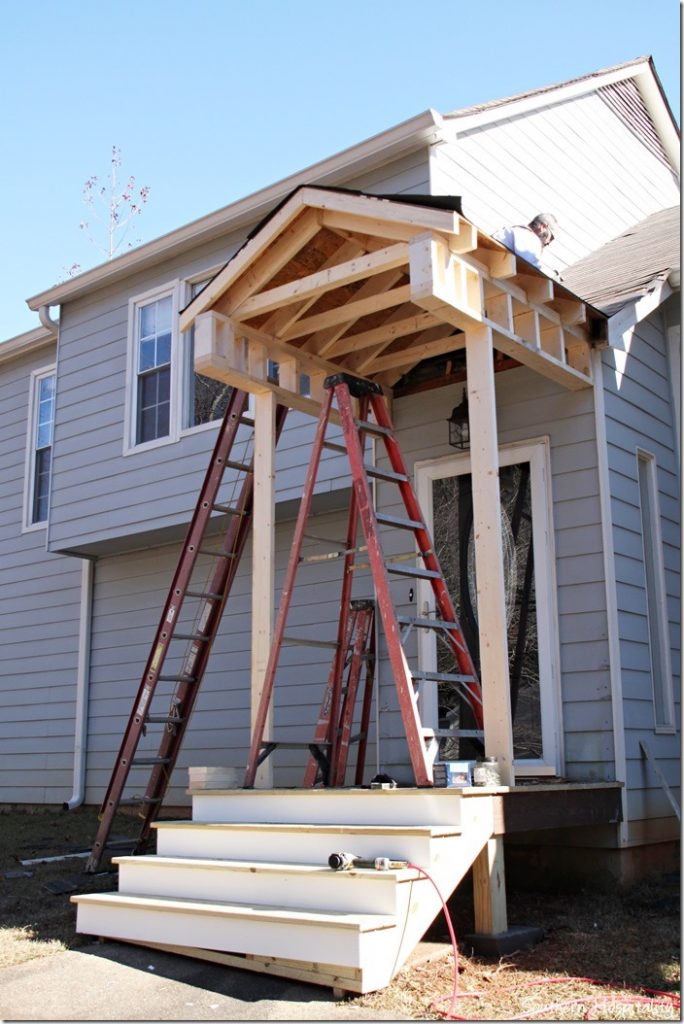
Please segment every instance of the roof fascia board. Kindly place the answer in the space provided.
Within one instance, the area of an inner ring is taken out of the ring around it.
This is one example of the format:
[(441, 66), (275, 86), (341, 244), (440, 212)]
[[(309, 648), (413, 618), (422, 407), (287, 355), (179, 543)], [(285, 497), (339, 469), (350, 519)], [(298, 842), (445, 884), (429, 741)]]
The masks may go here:
[(673, 289), (667, 280), (660, 282), (654, 289), (643, 296), (628, 303), (608, 320), (608, 342), (611, 347), (624, 348), (624, 335), (645, 319), (669, 298), (673, 293)]
[(649, 61), (645, 58), (642, 62), (638, 62), (574, 81), (570, 83), (538, 91), (531, 95), (492, 106), (460, 117), (457, 113), (445, 116), (445, 128), (457, 136), (497, 121), (521, 115), (540, 108), (579, 97), (593, 92), (597, 89), (626, 79), (644, 76), (648, 73), (652, 80), (653, 74)]
[(41, 305), (54, 306), (84, 294), (93, 288), (112, 283), (128, 275), (223, 234), (254, 226), (282, 199), (299, 186), (305, 184), (330, 185), (339, 184), (353, 175), (361, 174), (413, 150), (442, 139), (443, 118), (436, 110), (428, 109), (420, 114), (362, 142), (205, 216), (78, 276), (44, 291), (26, 300), (30, 309), (37, 310)]
[(650, 63), (635, 74), (635, 80), (647, 110), (651, 117), (666, 154), (677, 175), (680, 175), (680, 137), (673, 115), (653, 67)]
[(42, 327), (19, 335), (0, 343), (0, 363), (28, 354), (50, 344), (55, 344), (57, 340), (56, 335)]

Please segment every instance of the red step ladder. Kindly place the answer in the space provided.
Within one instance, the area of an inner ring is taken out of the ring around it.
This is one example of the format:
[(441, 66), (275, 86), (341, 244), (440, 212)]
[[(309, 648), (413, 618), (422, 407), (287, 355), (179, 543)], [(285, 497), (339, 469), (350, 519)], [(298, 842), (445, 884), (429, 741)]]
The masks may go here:
[[(323, 448), (344, 452), (348, 456), (352, 485), (336, 653), (316, 733), (319, 744), (326, 743), (330, 785), (342, 785), (341, 765), (346, 763), (344, 730), (351, 697), (343, 692), (343, 661), (348, 650), (348, 613), (355, 563), (357, 523), (361, 524), (392, 672), (416, 785), (423, 787), (432, 786), (432, 765), (437, 751), (433, 731), (422, 726), (419, 714), (419, 687), (437, 679), (455, 684), (472, 710), (478, 731), (483, 725), (481, 691), (476, 672), (401, 453), (379, 385), (340, 372), (326, 379), (327, 394), (320, 413), (285, 577), (244, 780), (246, 789), (254, 786), (258, 765), (280, 744), (264, 737), (293, 591)], [(403, 648), (404, 638), (390, 593), (390, 579), (393, 575), (426, 580), (433, 591), (436, 616), (410, 619), (408, 626), (441, 632), (456, 660), (458, 674), (412, 673)], [(407, 531), (415, 540), (415, 565), (406, 560), (386, 558), (381, 547), (380, 526)], [(407, 516), (401, 517), (375, 512), (369, 480), (371, 476), (397, 486)], [(383, 444), (391, 467), (388, 471), (366, 463), (364, 455), (365, 440), (370, 435)], [(338, 408), (344, 445), (325, 440), (334, 402)], [(305, 774), (306, 784), (312, 784), (317, 775), (310, 763)], [(354, 415), (354, 398), (359, 402), (358, 418)]]
[[(167, 789), (207, 665), (213, 643), (251, 527), (254, 483), (253, 456), (240, 461), (229, 458), (236, 444), (253, 451), (253, 420), (247, 415), (248, 393), (233, 389), (165, 603), (99, 816), (100, 822), (86, 871), (95, 872), (106, 848), (115, 848), (108, 840), (114, 817), (120, 807), (135, 806), (143, 822), (135, 850), (143, 850)], [(151, 769), (144, 795), (123, 796), (133, 768)], [(162, 729), (157, 748), (152, 757), (137, 751), (149, 727)], [(233, 488), (238, 497), (228, 503), (219, 500), (219, 491), (227, 470), (235, 472)], [(173, 645), (180, 641), (187, 646), (178, 671), (164, 674), (164, 663), (171, 650), (180, 654), (183, 649)], [(227, 529), (217, 540), (213, 530), (217, 513), (228, 517)], [(192, 626), (188, 632), (181, 626), (181, 611), (186, 601), (190, 604)], [(276, 439), (280, 436), (287, 412), (283, 406), (276, 407)], [(209, 557), (209, 571), (199, 575), (198, 556)], [(238, 432), (241, 425), (251, 432), (238, 441)], [(172, 695), (157, 692), (169, 683)]]

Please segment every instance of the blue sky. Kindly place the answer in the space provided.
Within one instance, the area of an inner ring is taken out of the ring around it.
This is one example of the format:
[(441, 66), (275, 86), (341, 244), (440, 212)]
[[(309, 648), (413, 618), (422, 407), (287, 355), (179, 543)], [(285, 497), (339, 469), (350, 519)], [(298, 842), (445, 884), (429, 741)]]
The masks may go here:
[(0, 340), (38, 325), (24, 300), (65, 278), (73, 263), (87, 269), (103, 259), (79, 225), (88, 216), (82, 200), (83, 183), (92, 175), (106, 179), (113, 145), (121, 148), (124, 174), (151, 188), (149, 200), (133, 227), (133, 238), (143, 243), (432, 107), (442, 112), (548, 85), (650, 53), (678, 121), (680, 91), (680, 0), (488, 0), (364, 0), (152, 0), (114, 0), (96, 5), (90, 0), (0, 0), (0, 86), (3, 97), (0, 121), (4, 194), (1, 223), (5, 255), (1, 285)]

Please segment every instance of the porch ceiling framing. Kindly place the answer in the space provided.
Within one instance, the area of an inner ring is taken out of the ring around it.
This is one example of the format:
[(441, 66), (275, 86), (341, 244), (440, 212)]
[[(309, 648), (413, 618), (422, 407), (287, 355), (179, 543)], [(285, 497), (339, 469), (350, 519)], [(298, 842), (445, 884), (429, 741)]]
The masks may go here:
[[(515, 256), (454, 211), (421, 204), (304, 186), (283, 203), (181, 314), (181, 331), (193, 327), (196, 371), (255, 394), (262, 468), (255, 464), (255, 487), (265, 498), (255, 505), (253, 530), (255, 567), (274, 564), (274, 462), (264, 456), (274, 445), (273, 416), (276, 402), (318, 416), (327, 375), (346, 372), (380, 383), (387, 394), (402, 375), (426, 359), (465, 348), (473, 470), (473, 503), (481, 649), (485, 750), (498, 758), (505, 786), (514, 783), (499, 497), (494, 348), (572, 391), (592, 386), (592, 347), (605, 331), (605, 318), (562, 286)], [(253, 634), (251, 697), (257, 703), (269, 644), (268, 627)], [(254, 571), (252, 587), (253, 608), (273, 608), (272, 580), (267, 571)]]
[[(306, 187), (297, 191), (259, 230), (181, 314), (181, 330), (195, 327), (195, 359), (197, 371), (252, 392), (274, 391), (279, 401), (315, 415), (325, 374), (343, 370), (379, 382), (387, 389), (421, 360), (464, 348), (467, 328), (491, 328), (494, 348), (569, 389), (592, 386), (590, 350), (602, 329), (603, 318), (566, 289), (522, 261), (455, 212), (391, 200)], [(269, 377), (269, 359), (279, 365), (279, 381)], [(311, 389), (303, 396), (299, 382), (305, 373)]]

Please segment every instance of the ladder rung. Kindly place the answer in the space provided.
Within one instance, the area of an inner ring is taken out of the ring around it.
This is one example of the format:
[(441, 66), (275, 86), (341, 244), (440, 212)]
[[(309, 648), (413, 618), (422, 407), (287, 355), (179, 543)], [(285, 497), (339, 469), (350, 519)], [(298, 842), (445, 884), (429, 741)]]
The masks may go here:
[(158, 677), (158, 681), (163, 682), (171, 682), (194, 683), (197, 681), (197, 677), (184, 674), (178, 675), (161, 675)]
[(172, 758), (152, 757), (144, 757), (142, 758), (136, 758), (131, 761), (131, 765), (136, 766), (150, 766), (170, 764)]
[(212, 510), (227, 514), (238, 516), (244, 516), (246, 511), (231, 506), (219, 503), (214, 503), (212, 506)]
[(196, 591), (186, 590), (186, 596), (207, 600), (218, 601), (223, 600), (223, 595), (217, 593), (201, 591)]
[(443, 682), (468, 683), (476, 682), (476, 677), (468, 675), (454, 674), (450, 673), (428, 672), (411, 672), (413, 680), (419, 680)]
[(441, 578), (441, 573), (436, 570), (429, 570), (397, 563), (389, 562), (385, 562), (385, 569), (398, 575), (426, 579), (437, 579)]
[(331, 649), (337, 649), (338, 645), (336, 641), (330, 641), (296, 637), (290, 636), (283, 636), (282, 641), (283, 644), (300, 645)]
[(411, 625), (419, 628), (434, 629), (444, 629), (448, 630), (459, 629), (458, 623), (445, 621), (446, 620), (406, 616), (398, 616), (397, 619), (400, 625)]
[(416, 530), (417, 529), (424, 529), (425, 525), (422, 521), (410, 519), (406, 519), (388, 514), (376, 512), (376, 519), (378, 523), (404, 529)]
[(394, 431), (389, 428), (370, 421), (359, 420), (355, 420), (355, 424), (358, 429), (368, 433), (391, 437), (394, 437)]
[(364, 470), (369, 476), (393, 482), (408, 482), (409, 478), (406, 474), (398, 473), (391, 470), (382, 469), (370, 464), (364, 463)]
[(445, 738), (463, 738), (484, 739), (484, 731), (475, 729), (456, 729), (452, 730), (444, 729), (437, 729), (432, 731), (436, 737), (440, 739)]
[(347, 450), (346, 446), (338, 442), (328, 441), (327, 440), (323, 442), (323, 447), (328, 450), (346, 454)]
[(328, 747), (332, 744), (328, 741), (276, 741), (263, 739), (261, 745), (264, 747), (292, 749), (309, 749), (312, 747)]
[(254, 428), (255, 424), (254, 418), (244, 413), (240, 418), (239, 422), (244, 425), (249, 427)]
[(212, 557), (228, 559), (229, 560), (235, 557), (234, 553), (230, 552), (226, 552), (204, 548), (198, 548), (198, 554), (204, 554)]
[(182, 724), (185, 720), (184, 718), (171, 716), (167, 714), (168, 715), (151, 715), (146, 717), (145, 722), (147, 724)]
[(213, 638), (213, 634), (191, 633), (184, 633), (174, 632), (171, 638), (175, 640), (198, 641), (207, 642)]
[[(130, 806), (153, 805), (161, 803), (161, 798), (154, 798), (143, 796), (131, 797), (120, 800), (117, 806)], [(115, 841), (123, 844), (124, 840)], [(135, 840), (130, 840), (131, 842), (135, 842)]]
[(241, 472), (248, 473), (252, 472), (252, 467), (250, 465), (236, 461), (230, 460), (226, 460), (225, 464), (226, 468), (234, 469)]

